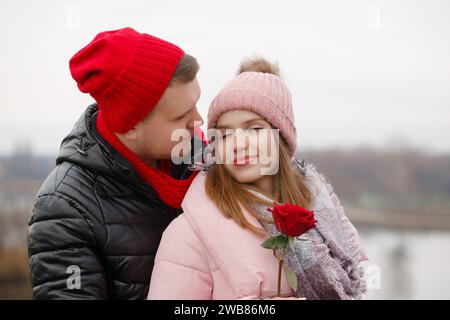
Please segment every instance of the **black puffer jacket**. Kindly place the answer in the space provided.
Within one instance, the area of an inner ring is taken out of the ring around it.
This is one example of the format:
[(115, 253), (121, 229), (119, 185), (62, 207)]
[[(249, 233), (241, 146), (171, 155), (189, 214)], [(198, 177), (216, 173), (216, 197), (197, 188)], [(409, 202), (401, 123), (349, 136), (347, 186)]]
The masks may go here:
[[(168, 225), (181, 211), (170, 207), (161, 201), (154, 190), (139, 177), (126, 160), (101, 138), (95, 128), (95, 121), (98, 109), (95, 104), (90, 106), (75, 125), (71, 133), (63, 140), (55, 169), (51, 172), (38, 193), (29, 223), (28, 234), (28, 250), (34, 299), (141, 299), (146, 297), (156, 252), (163, 232)], [(173, 166), (172, 176), (179, 179), (186, 179), (191, 173), (186, 164)]]

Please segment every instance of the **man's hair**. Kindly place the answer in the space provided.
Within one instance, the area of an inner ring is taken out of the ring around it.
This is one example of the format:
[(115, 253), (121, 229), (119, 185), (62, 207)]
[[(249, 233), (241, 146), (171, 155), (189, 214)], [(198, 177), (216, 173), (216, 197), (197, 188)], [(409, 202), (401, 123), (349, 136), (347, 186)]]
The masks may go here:
[(174, 82), (183, 83), (183, 84), (188, 83), (194, 80), (198, 72), (200, 67), (196, 59), (192, 56), (188, 54), (184, 54), (184, 55), (180, 60), (175, 70), (169, 85), (173, 84)]

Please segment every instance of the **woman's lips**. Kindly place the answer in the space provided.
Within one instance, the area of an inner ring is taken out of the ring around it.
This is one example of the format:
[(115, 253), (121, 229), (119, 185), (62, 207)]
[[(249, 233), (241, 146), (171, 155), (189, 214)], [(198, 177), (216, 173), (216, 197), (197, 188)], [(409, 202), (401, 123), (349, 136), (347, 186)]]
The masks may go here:
[(255, 158), (248, 156), (247, 156), (243, 158), (238, 158), (234, 160), (234, 166), (239, 167), (245, 166), (249, 164)]

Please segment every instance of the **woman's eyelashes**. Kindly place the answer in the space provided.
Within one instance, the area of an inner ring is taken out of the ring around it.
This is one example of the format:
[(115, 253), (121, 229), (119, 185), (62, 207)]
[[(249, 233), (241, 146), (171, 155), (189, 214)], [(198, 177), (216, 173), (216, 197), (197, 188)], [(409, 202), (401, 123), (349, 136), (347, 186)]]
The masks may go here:
[[(242, 131), (246, 134), (253, 134), (260, 130), (264, 129), (264, 127), (263, 127), (257, 126), (259, 127), (251, 127), (244, 130)], [(222, 132), (222, 137), (225, 138), (229, 137), (235, 134), (237, 130), (241, 130), (243, 129), (238, 129), (236, 130), (232, 129), (228, 129)]]
[(223, 139), (225, 139), (230, 136), (234, 135), (234, 131), (236, 130), (232, 129), (225, 129), (220, 131), (220, 137)]
[(261, 127), (252, 127), (245, 130), (247, 131), (245, 132), (249, 133), (253, 133), (265, 128)]

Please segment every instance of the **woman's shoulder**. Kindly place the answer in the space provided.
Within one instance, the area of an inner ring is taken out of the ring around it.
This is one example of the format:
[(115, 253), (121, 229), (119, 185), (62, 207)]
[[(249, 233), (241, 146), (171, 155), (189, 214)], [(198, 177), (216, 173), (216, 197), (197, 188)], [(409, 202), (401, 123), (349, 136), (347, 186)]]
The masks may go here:
[(304, 181), (312, 195), (315, 206), (318, 208), (325, 206), (331, 207), (334, 206), (339, 202), (329, 178), (324, 173), (320, 171), (313, 162), (302, 160), (303, 161), (294, 160), (294, 164), (299, 170), (301, 174), (305, 177)]
[(205, 201), (210, 198), (207, 197), (205, 186), (207, 172), (203, 171), (199, 171), (195, 178), (193, 180), (185, 195), (185, 196), (182, 202), (182, 208), (183, 208), (199, 201)]
[(194, 179), (191, 184), (184, 198), (181, 206), (183, 210), (183, 214), (186, 215), (187, 219), (191, 221), (201, 221), (204, 223), (208, 223), (213, 220), (217, 220), (221, 216), (220, 212), (218, 208), (212, 200), (207, 195), (205, 186), (207, 173), (206, 171), (200, 171)]
[(205, 199), (202, 198), (206, 196), (204, 185), (205, 183), (205, 173), (200, 171), (193, 180), (184, 198), (181, 206), (183, 211), (180, 215), (171, 221), (171, 222), (165, 230), (163, 235), (163, 239), (168, 237), (172, 239), (174, 238), (181, 237), (187, 240), (197, 238), (199, 229), (197, 225), (197, 221), (202, 220), (197, 217), (203, 214), (202, 206), (198, 205), (201, 203), (205, 203)]
[(316, 167), (313, 163), (308, 161), (308, 162), (304, 159), (293, 158), (292, 160), (292, 164), (296, 171), (301, 174), (304, 178), (305, 183), (309, 186), (309, 188), (313, 187), (317, 187), (317, 184), (322, 180), (323, 182), (324, 177), (318, 172)]
[(310, 161), (306, 161), (305, 159), (300, 160), (298, 159), (293, 159), (293, 164), (301, 174), (305, 177), (305, 181), (311, 186), (318, 188), (322, 187), (327, 189), (329, 191), (333, 191), (329, 180), (324, 173), (320, 172), (314, 163)]

